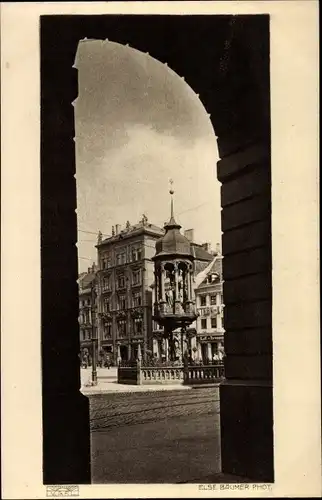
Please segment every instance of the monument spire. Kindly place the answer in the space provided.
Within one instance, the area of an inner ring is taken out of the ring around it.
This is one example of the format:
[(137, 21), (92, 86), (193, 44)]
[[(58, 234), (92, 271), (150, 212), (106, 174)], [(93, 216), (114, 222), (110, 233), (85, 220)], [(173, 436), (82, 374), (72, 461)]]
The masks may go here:
[(174, 221), (174, 213), (173, 198), (174, 192), (173, 185), (173, 181), (171, 178), (169, 181), (170, 185), (170, 189), (169, 191), (171, 198), (171, 214), (170, 218), (171, 220), (173, 219)]

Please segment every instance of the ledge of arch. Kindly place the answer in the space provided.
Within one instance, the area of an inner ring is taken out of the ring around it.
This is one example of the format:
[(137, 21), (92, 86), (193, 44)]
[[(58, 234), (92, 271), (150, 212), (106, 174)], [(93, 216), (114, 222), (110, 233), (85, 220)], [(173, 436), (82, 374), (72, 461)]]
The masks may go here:
[(268, 144), (264, 142), (260, 142), (252, 145), (243, 150), (236, 153), (228, 157), (218, 161), (217, 166), (217, 176), (219, 181), (223, 183), (228, 180), (231, 176), (241, 173), (245, 169), (253, 165), (261, 164), (270, 160), (270, 148)]

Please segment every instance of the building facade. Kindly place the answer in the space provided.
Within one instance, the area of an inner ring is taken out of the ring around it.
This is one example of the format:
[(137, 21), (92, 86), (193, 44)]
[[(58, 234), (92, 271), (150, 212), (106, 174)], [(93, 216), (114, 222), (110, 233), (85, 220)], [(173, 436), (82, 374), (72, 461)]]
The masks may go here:
[(88, 268), (88, 271), (81, 274), (78, 281), (79, 291), (79, 321), (80, 343), (80, 354), (82, 362), (91, 363), (92, 355), (92, 346), (93, 326), (95, 329), (95, 324), (93, 311), (95, 308), (95, 296), (93, 293), (93, 287), (95, 290), (95, 284), (97, 268), (94, 263), (91, 268)]
[(196, 353), (195, 358), (205, 363), (215, 360), (222, 360), (224, 353), (224, 336), (223, 313), (224, 306), (223, 299), (222, 256), (217, 253), (210, 268), (207, 272), (205, 277), (195, 290), (195, 297), (198, 315), (196, 322)]
[(119, 225), (112, 228), (112, 236), (103, 240), (99, 233), (97, 246), (98, 256), (97, 291), (97, 320), (99, 349), (105, 352), (115, 364), (119, 360), (127, 361), (137, 358), (139, 348), (144, 359), (152, 350), (152, 292), (150, 287), (154, 279), (154, 268), (152, 258), (155, 252), (155, 242), (164, 234), (164, 230), (148, 222), (147, 217), (143, 216), (141, 222), (132, 226), (128, 221), (123, 231)]

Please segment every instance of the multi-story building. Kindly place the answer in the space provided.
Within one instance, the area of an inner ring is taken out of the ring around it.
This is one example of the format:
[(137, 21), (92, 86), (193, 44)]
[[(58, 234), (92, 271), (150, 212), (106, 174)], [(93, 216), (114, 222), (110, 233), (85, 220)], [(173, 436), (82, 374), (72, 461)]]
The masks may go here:
[(86, 353), (89, 362), (92, 356), (92, 342), (91, 342), (93, 331), (93, 301), (95, 300), (93, 296), (93, 288), (95, 284), (96, 271), (97, 269), (94, 263), (91, 268), (88, 268), (88, 271), (80, 274), (78, 282), (79, 290), (79, 314), (81, 358), (83, 358)]
[(155, 243), (164, 233), (163, 229), (149, 223), (147, 217), (143, 216), (141, 222), (132, 226), (128, 221), (123, 231), (118, 224), (112, 228), (112, 236), (103, 240), (100, 233), (96, 244), (98, 255), (97, 290), (97, 319), (99, 346), (116, 363), (118, 359), (125, 360), (135, 359), (138, 354), (139, 345), (144, 359), (152, 348), (152, 292), (150, 287), (154, 279), (154, 267), (152, 259), (155, 252)]
[(196, 323), (196, 354), (195, 358), (201, 361), (206, 362), (214, 359), (222, 359), (224, 348), (223, 299), (222, 256), (218, 251), (210, 267), (207, 271), (201, 282), (195, 289), (195, 297), (198, 316)]

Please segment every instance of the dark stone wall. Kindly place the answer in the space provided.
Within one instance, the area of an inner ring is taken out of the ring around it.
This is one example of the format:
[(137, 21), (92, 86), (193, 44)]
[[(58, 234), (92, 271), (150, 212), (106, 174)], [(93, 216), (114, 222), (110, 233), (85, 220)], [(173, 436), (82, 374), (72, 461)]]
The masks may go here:
[[(217, 167), (218, 179), (222, 182), (221, 195), (223, 237), (222, 238), (225, 311), (224, 315), (226, 360), (225, 365), (226, 380), (220, 387), (221, 420), (222, 471), (248, 477), (255, 481), (274, 481), (273, 452), (272, 342), (272, 270), (271, 247), (271, 175), (270, 132), (269, 19), (264, 16), (259, 22), (254, 15), (240, 22), (236, 19), (232, 26), (232, 33), (227, 66), (222, 80), (228, 91), (221, 94), (229, 121), (226, 125), (222, 124), (222, 114), (216, 127), (216, 118), (213, 125), (219, 136), (218, 141), (220, 157)], [(233, 77), (240, 71), (242, 75), (240, 82)]]
[[(90, 483), (90, 443), (88, 401), (79, 394), (79, 350), (77, 272), (77, 251), (75, 245), (77, 239), (76, 198), (73, 101), (77, 95), (77, 72), (72, 68), (79, 39), (84, 37), (106, 39), (129, 45), (165, 62), (197, 92), (212, 120), (216, 132), (221, 160), (218, 164), (218, 177), (222, 184), (223, 264), (227, 359), (226, 363), (227, 381), (221, 388), (222, 456), (223, 471), (247, 475), (252, 478), (272, 478), (273, 464), (271, 366), (272, 363), (271, 335), (270, 126), (269, 81), (269, 33), (268, 16), (42, 16), (40, 28), (41, 58), (41, 219), (42, 317), (43, 421), (43, 466), (45, 483)], [(255, 386), (249, 383), (255, 378)]]

